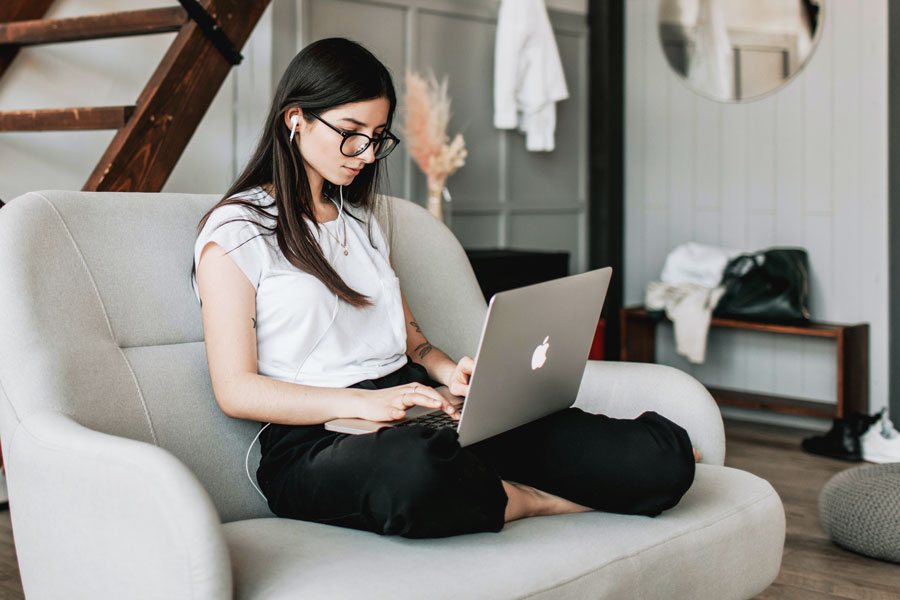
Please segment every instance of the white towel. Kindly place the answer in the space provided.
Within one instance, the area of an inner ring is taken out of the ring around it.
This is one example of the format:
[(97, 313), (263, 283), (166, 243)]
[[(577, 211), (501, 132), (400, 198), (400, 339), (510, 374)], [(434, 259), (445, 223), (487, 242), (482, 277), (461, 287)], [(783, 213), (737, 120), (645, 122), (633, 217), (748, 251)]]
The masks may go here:
[(675, 285), (657, 281), (648, 284), (645, 299), (645, 305), (648, 310), (664, 310), (668, 318), (673, 322), (677, 353), (686, 357), (691, 363), (702, 364), (705, 360), (707, 338), (712, 312), (726, 289), (722, 287), (707, 287), (691, 283)]
[(555, 148), (556, 108), (555, 103), (568, 98), (568, 91), (556, 42), (543, 0), (502, 0), (499, 10), (495, 46), (494, 83), (494, 125), (499, 129), (518, 128), (526, 137), (526, 148), (530, 151), (551, 151)]

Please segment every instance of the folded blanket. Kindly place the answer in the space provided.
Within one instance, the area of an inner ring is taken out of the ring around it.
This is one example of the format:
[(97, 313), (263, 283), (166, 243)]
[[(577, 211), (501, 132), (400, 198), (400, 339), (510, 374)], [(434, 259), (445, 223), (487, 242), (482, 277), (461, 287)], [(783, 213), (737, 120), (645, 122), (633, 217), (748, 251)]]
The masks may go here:
[(679, 245), (667, 255), (661, 277), (661, 281), (672, 285), (695, 284), (709, 288), (714, 288), (720, 284), (724, 270), (729, 261), (741, 253), (741, 251), (732, 249), (713, 246), (692, 242)]

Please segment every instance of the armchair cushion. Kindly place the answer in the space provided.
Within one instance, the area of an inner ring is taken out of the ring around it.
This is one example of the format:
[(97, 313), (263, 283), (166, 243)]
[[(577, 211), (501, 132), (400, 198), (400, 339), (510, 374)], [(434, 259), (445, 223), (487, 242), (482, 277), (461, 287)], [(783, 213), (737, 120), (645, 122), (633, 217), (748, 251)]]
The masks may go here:
[[(533, 597), (651, 598), (742, 598), (765, 588), (780, 566), (780, 552), (768, 551), (783, 541), (783, 521), (767, 517), (780, 511), (781, 502), (766, 481), (726, 467), (699, 465), (695, 483), (676, 509), (655, 518), (589, 513), (527, 519), (508, 524), (501, 534), (484, 533), (437, 540), (409, 540), (303, 522), (286, 523), (278, 519), (249, 520), (225, 525), (225, 536), (230, 546), (235, 579), (235, 598), (390, 598), (399, 594), (412, 598), (510, 598)], [(745, 537), (742, 533), (752, 524), (754, 536)], [(721, 577), (722, 572), (741, 574), (737, 577)], [(758, 568), (745, 569), (748, 560)]]

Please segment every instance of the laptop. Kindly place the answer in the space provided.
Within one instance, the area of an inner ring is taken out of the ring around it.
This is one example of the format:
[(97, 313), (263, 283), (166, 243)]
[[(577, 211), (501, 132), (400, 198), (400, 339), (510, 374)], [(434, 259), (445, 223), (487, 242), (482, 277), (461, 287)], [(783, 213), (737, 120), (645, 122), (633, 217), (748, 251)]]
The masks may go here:
[[(457, 428), (460, 445), (467, 446), (569, 407), (574, 404), (613, 270), (608, 267), (499, 293), (490, 299), (467, 396), (463, 398), (452, 396), (445, 385), (435, 389), (457, 405), (463, 404), (459, 421), (447, 421)], [(404, 426), (444, 414), (442, 410), (416, 406), (407, 410), (405, 419), (388, 422), (377, 422), (360, 419), (335, 419), (324, 424), (327, 430), (355, 434), (369, 433), (385, 427)]]

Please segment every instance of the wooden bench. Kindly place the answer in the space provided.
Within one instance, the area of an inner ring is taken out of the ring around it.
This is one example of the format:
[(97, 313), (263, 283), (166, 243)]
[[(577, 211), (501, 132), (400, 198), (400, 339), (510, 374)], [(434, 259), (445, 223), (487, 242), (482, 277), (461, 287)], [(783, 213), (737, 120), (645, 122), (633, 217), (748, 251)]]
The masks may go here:
[[(869, 343), (869, 324), (865, 323), (849, 325), (819, 322), (812, 322), (807, 325), (794, 325), (721, 318), (712, 318), (711, 327), (757, 331), (830, 339), (836, 340), (836, 404), (782, 396), (707, 386), (712, 395), (720, 405), (727, 405), (827, 418), (842, 417), (854, 411), (868, 413)], [(655, 331), (658, 320), (669, 322), (665, 317), (657, 320), (642, 307), (628, 307), (621, 310), (621, 336), (620, 357), (622, 361), (655, 362)]]

